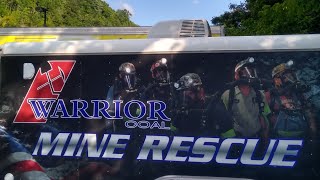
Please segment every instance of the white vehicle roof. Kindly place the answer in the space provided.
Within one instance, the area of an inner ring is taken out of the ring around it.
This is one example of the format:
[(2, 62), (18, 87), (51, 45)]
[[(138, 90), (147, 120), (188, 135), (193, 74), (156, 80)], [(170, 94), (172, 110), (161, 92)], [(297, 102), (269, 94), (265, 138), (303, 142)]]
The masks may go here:
[(3, 45), (2, 56), (21, 56), (62, 55), (74, 55), (97, 54), (163, 54), (186, 53), (207, 53), (230, 52), (241, 52), (278, 51), (290, 51), (294, 50), (301, 51), (320, 50), (320, 34), (314, 35), (289, 35), (267, 36), (244, 36), (222, 37), (178, 38), (147, 39), (135, 40), (112, 40), (68, 41), (57, 41), (37, 43), (11, 43)]

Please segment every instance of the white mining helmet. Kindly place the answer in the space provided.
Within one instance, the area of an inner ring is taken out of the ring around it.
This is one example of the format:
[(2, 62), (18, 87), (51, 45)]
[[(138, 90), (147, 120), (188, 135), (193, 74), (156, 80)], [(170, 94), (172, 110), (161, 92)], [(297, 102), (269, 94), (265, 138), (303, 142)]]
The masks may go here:
[(169, 21), (163, 21), (156, 24), (152, 27), (148, 34), (148, 38), (173, 38), (192, 37), (210, 37), (212, 36), (210, 27), (207, 21), (205, 20), (171, 20)]

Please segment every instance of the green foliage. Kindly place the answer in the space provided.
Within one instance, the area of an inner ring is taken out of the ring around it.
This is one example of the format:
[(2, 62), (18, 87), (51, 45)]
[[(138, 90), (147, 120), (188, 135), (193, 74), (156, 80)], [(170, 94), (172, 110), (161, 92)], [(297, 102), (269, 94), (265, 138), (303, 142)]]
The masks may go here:
[(138, 26), (129, 20), (131, 15), (127, 10), (113, 10), (104, 0), (0, 0), (0, 27), (43, 27), (44, 13), (36, 11), (36, 7), (39, 6), (48, 9), (47, 16), (47, 26), (52, 27), (97, 27), (120, 26)]
[(226, 35), (260, 35), (283, 34), (293, 34), (316, 33), (320, 33), (320, 4), (319, 0), (307, 0), (309, 1), (301, 0), (246, 0), (246, 2), (239, 5), (233, 4), (229, 6), (230, 11), (212, 19), (212, 23), (215, 25), (225, 25)]

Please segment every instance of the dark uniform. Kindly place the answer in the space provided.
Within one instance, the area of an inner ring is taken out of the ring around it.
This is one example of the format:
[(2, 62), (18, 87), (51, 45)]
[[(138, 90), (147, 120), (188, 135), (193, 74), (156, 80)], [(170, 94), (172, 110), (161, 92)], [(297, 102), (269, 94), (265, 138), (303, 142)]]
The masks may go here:
[[(140, 98), (140, 81), (136, 76), (136, 70), (133, 64), (129, 63), (124, 63), (120, 65), (119, 70), (119, 76), (116, 77), (114, 83), (109, 89), (107, 95), (107, 101), (109, 102), (110, 106), (109, 110), (110, 114), (114, 114), (114, 109), (113, 100), (122, 100), (124, 104), (132, 100), (139, 100)], [(114, 132), (126, 132), (125, 124), (126, 123), (124, 122), (129, 119), (126, 119), (122, 120), (115, 120), (113, 121), (109, 120), (105, 123), (107, 123), (107, 127), (113, 127)], [(133, 116), (137, 113), (137, 106), (133, 105), (132, 104), (130, 111)]]
[[(141, 89), (140, 82), (136, 75), (136, 71), (135, 66), (131, 63), (127, 62), (120, 65), (119, 70), (119, 75), (115, 79), (114, 84), (109, 88), (107, 96), (107, 100), (110, 105), (109, 111), (110, 115), (114, 115), (114, 109), (113, 100), (122, 100), (124, 104), (132, 100), (140, 100), (140, 95)], [(126, 149), (123, 159), (111, 163), (114, 170), (122, 177), (125, 178), (133, 176), (135, 173), (136, 156), (137, 156), (139, 150), (136, 144), (142, 144), (136, 141), (140, 140), (138, 132), (134, 129), (129, 129), (125, 127), (125, 122), (130, 119), (125, 119), (121, 120), (107, 120), (106, 125), (109, 131), (117, 133), (126, 134), (131, 134), (131, 137)], [(137, 114), (138, 110), (139, 110), (138, 105), (133, 104), (130, 108), (130, 113), (133, 115)]]
[[(205, 96), (205, 92), (202, 86), (202, 82), (198, 74), (193, 73), (189, 73), (181, 77), (179, 81), (174, 84), (178, 92), (177, 105), (173, 119), (174, 126), (177, 128), (177, 134), (185, 136), (220, 136), (223, 138), (234, 135), (232, 127), (232, 118), (228, 113), (221, 100), (215, 96)], [(177, 172), (188, 175), (197, 176), (197, 175), (214, 176), (220, 173), (220, 170), (213, 164), (181, 164), (177, 164)]]
[(180, 80), (174, 85), (179, 93), (178, 97), (178, 101), (176, 111), (174, 118), (174, 124), (178, 130), (178, 134), (199, 136), (202, 135), (211, 135), (226, 137), (232, 136), (234, 133), (232, 127), (232, 119), (229, 115), (221, 100), (213, 96), (205, 96), (204, 88), (202, 86), (202, 82), (199, 75), (192, 73), (188, 73), (180, 78)]
[[(157, 121), (160, 125), (164, 123), (165, 127), (149, 129), (138, 130), (140, 135), (144, 136), (147, 135), (163, 135), (167, 136), (172, 137), (175, 130), (175, 127), (171, 124), (172, 118), (172, 111), (174, 107), (174, 99), (175, 101), (174, 95), (173, 88), (172, 84), (170, 80), (170, 75), (167, 64), (167, 59), (163, 58), (155, 61), (152, 65), (150, 69), (151, 74), (152, 78), (152, 82), (148, 84), (148, 85), (143, 91), (141, 95), (142, 101), (146, 102), (151, 100), (155, 100), (162, 101), (166, 104), (166, 108), (165, 113), (167, 117), (171, 118), (171, 121), (164, 121), (160, 119)], [(139, 172), (141, 176), (146, 177), (153, 179), (170, 174), (174, 173), (174, 168), (172, 164), (167, 162), (158, 162), (144, 161), (140, 161), (137, 166)], [(143, 145), (143, 140), (139, 143)], [(152, 121), (153, 124), (156, 121)]]

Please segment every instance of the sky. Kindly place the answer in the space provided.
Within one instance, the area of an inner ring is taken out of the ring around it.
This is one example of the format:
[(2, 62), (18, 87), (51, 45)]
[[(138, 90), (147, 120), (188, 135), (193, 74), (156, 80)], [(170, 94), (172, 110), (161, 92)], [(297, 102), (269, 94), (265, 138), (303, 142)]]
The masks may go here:
[(192, 19), (205, 19), (211, 24), (212, 17), (218, 16), (227, 11), (230, 3), (234, 3), (239, 4), (242, 0), (105, 0), (109, 5), (112, 8), (116, 10), (119, 9), (127, 9), (132, 15), (131, 20), (135, 23), (141, 26), (151, 26), (155, 24), (160, 21), (167, 20)]

